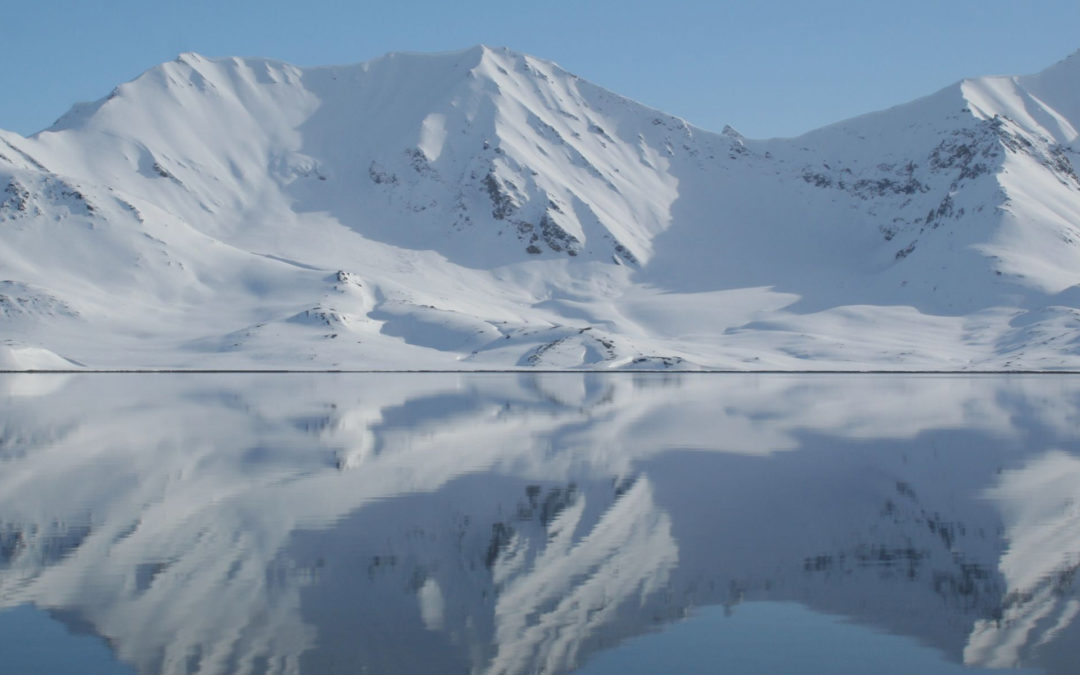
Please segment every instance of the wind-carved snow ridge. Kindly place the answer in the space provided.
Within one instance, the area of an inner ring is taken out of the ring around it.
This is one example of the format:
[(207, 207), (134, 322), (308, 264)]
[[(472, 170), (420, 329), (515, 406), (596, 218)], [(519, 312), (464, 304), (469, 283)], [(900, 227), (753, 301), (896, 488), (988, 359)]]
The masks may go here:
[[(409, 77), (394, 91), (363, 103), (362, 119), (388, 131), (375, 147), (333, 163), (365, 169), (375, 200), (396, 206), (416, 221), (410, 232), (387, 233), (396, 241), (417, 242), (422, 234), (442, 238), (448, 224), (482, 247), (479, 252), (460, 245), (436, 248), (451, 260), (487, 268), (501, 261), (483, 240), (493, 234), (517, 241), (507, 253), (600, 257), (607, 261), (613, 254), (633, 261), (646, 257), (650, 237), (668, 226), (677, 180), (666, 173), (663, 161), (652, 167), (638, 159), (648, 148), (628, 154), (625, 143), (637, 140), (630, 127), (618, 143), (601, 126), (617, 129), (620, 121), (594, 111), (588, 97), (592, 91), (552, 64), (509, 52), (481, 47), (457, 55), (451, 64), (439, 63), (432, 57), (391, 55), (377, 65), (396, 70), (409, 68)], [(426, 60), (450, 69), (436, 85), (413, 62)], [(330, 78), (373, 79), (375, 65), (359, 74), (336, 68)], [(342, 205), (349, 220), (361, 218), (354, 203)], [(332, 137), (354, 133), (351, 128), (318, 132)], [(312, 76), (313, 87), (322, 87), (324, 72)], [(354, 120), (328, 120), (329, 124), (354, 124)], [(334, 190), (333, 186), (315, 185), (313, 189)], [(400, 213), (384, 216), (400, 221)]]
[[(0, 262), (5, 281), (33, 288), (78, 311), (25, 319), (8, 331), (11, 341), (95, 368), (489, 369), (500, 368), (815, 370), (1067, 369), (1080, 367), (1074, 312), (1080, 302), (1080, 112), (1077, 55), (1032, 76), (971, 78), (909, 104), (832, 125), (795, 139), (750, 140), (730, 128), (713, 134), (597, 87), (544, 60), (505, 49), (479, 46), (447, 54), (393, 54), (358, 65), (305, 68), (267, 59), (210, 59), (190, 52), (146, 72), (95, 103), (77, 105), (50, 128), (28, 138), (0, 130)], [(358, 296), (328, 293), (326, 278), (341, 271), (365, 280)]]

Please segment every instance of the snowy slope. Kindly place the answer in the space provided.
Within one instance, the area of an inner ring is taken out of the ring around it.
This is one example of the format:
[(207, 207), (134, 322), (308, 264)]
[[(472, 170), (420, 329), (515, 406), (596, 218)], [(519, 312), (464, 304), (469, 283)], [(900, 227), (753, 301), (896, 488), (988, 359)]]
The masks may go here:
[(539, 59), (484, 46), (438, 55), (395, 54), (354, 66), (307, 68), (261, 59), (209, 59), (190, 53), (148, 71), (96, 103), (77, 105), (51, 128), (29, 138), (0, 130), (0, 365), (4, 368), (610, 368), (861, 369), (1076, 368), (1080, 266), (1080, 180), (1077, 176), (1080, 54), (1031, 77), (966, 80), (924, 99), (789, 139), (751, 141), (730, 129), (712, 134), (601, 89)]

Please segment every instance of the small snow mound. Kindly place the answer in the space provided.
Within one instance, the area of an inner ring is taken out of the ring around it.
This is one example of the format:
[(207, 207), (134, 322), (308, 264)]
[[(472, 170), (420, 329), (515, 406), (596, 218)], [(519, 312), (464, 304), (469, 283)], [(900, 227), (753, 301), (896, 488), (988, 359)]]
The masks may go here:
[(592, 327), (578, 328), (560, 326), (551, 330), (543, 337), (541, 342), (521, 358), (517, 365), (539, 368), (590, 368), (605, 367), (618, 359), (621, 351), (614, 337)]
[(317, 326), (332, 327), (347, 327), (356, 320), (353, 316), (325, 306), (316, 306), (293, 315), (287, 319), (288, 323)]
[(624, 370), (701, 370), (700, 366), (694, 364), (679, 356), (663, 356), (652, 355), (648, 356), (642, 356), (635, 358), (621, 367)]
[(12, 344), (1, 344), (0, 349), (0, 371), (10, 371), (69, 370), (81, 368), (81, 365), (63, 357), (48, 349), (40, 347), (29, 347)]

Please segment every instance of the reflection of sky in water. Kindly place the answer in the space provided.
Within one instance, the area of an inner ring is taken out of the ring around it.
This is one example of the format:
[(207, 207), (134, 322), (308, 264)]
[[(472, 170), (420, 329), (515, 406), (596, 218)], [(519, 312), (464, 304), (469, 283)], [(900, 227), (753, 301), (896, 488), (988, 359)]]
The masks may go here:
[(73, 633), (59, 621), (51, 618), (48, 614), (27, 605), (0, 612), (0, 661), (2, 672), (24, 675), (58, 675), (66, 673), (78, 673), (82, 675), (133, 675), (134, 671), (129, 667), (116, 661), (106, 644), (96, 635)]
[[(562, 672), (584, 661), (594, 668), (689, 658), (701, 665), (759, 659), (763, 670), (785, 671), (782, 659), (833, 659), (826, 672), (886, 672), (880, 664), (906, 663), (901, 672), (955, 672), (961, 662), (973, 667), (1032, 665), (1066, 674), (1077, 657), (1080, 551), (1079, 377), (1015, 377), (676, 375), (454, 375), (312, 375), (0, 376), (0, 622), (17, 618), (51, 642), (88, 650), (85, 633), (103, 636), (118, 657), (141, 672), (356, 672)], [(81, 634), (72, 642), (52, 619), (25, 607), (40, 606)], [(27, 653), (12, 635), (0, 630), (0, 653)]]
[[(706, 608), (685, 621), (663, 629), (661, 633), (635, 638), (608, 652), (602, 653), (575, 672), (584, 675), (679, 673), (685, 675), (723, 673), (817, 673), (833, 675), (912, 675), (999, 675), (1003, 671), (966, 666), (945, 661), (940, 653), (909, 638), (878, 633), (868, 628), (848, 623), (839, 618), (815, 613), (797, 605), (784, 603), (748, 603), (734, 612), (725, 612), (723, 608)], [(1008, 672), (1035, 674), (1043, 671), (1025, 669)]]
[[(970, 667), (944, 660), (942, 654), (909, 638), (878, 633), (866, 627), (850, 624), (839, 618), (815, 613), (798, 605), (783, 603), (747, 603), (734, 612), (709, 607), (656, 633), (635, 638), (593, 658), (574, 672), (584, 675), (679, 673), (683, 675), (714, 673), (828, 673), (832, 675), (911, 675), (994, 675), (1002, 670)], [(53, 675), (77, 671), (81, 675), (129, 675), (134, 671), (114, 659), (103, 642), (94, 636), (71, 634), (63, 625), (37, 610), (25, 606), (0, 613), (0, 641), (6, 670), (24, 675)], [(1036, 674), (1043, 671), (1023, 669), (1008, 672)]]

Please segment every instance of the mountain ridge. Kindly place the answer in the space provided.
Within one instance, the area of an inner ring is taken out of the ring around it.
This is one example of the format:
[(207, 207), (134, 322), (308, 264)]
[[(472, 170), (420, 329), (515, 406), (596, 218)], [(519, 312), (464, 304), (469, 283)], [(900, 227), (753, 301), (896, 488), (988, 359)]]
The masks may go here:
[[(302, 68), (271, 59), (208, 59), (192, 52), (149, 70), (97, 102), (77, 105), (48, 129), (27, 138), (0, 131), (0, 265), (7, 288), (0, 295), (5, 337), (0, 362), (13, 369), (75, 363), (98, 367), (528, 368), (885, 369), (1054, 369), (1078, 367), (1076, 292), (1080, 278), (1080, 182), (1075, 171), (1080, 105), (1064, 84), (1080, 80), (1077, 54), (1033, 76), (966, 79), (921, 99), (787, 139), (749, 140), (732, 129), (712, 133), (593, 85), (542, 59), (482, 45), (435, 55), (395, 53), (358, 65)], [(33, 308), (69, 306), (60, 316)]]

